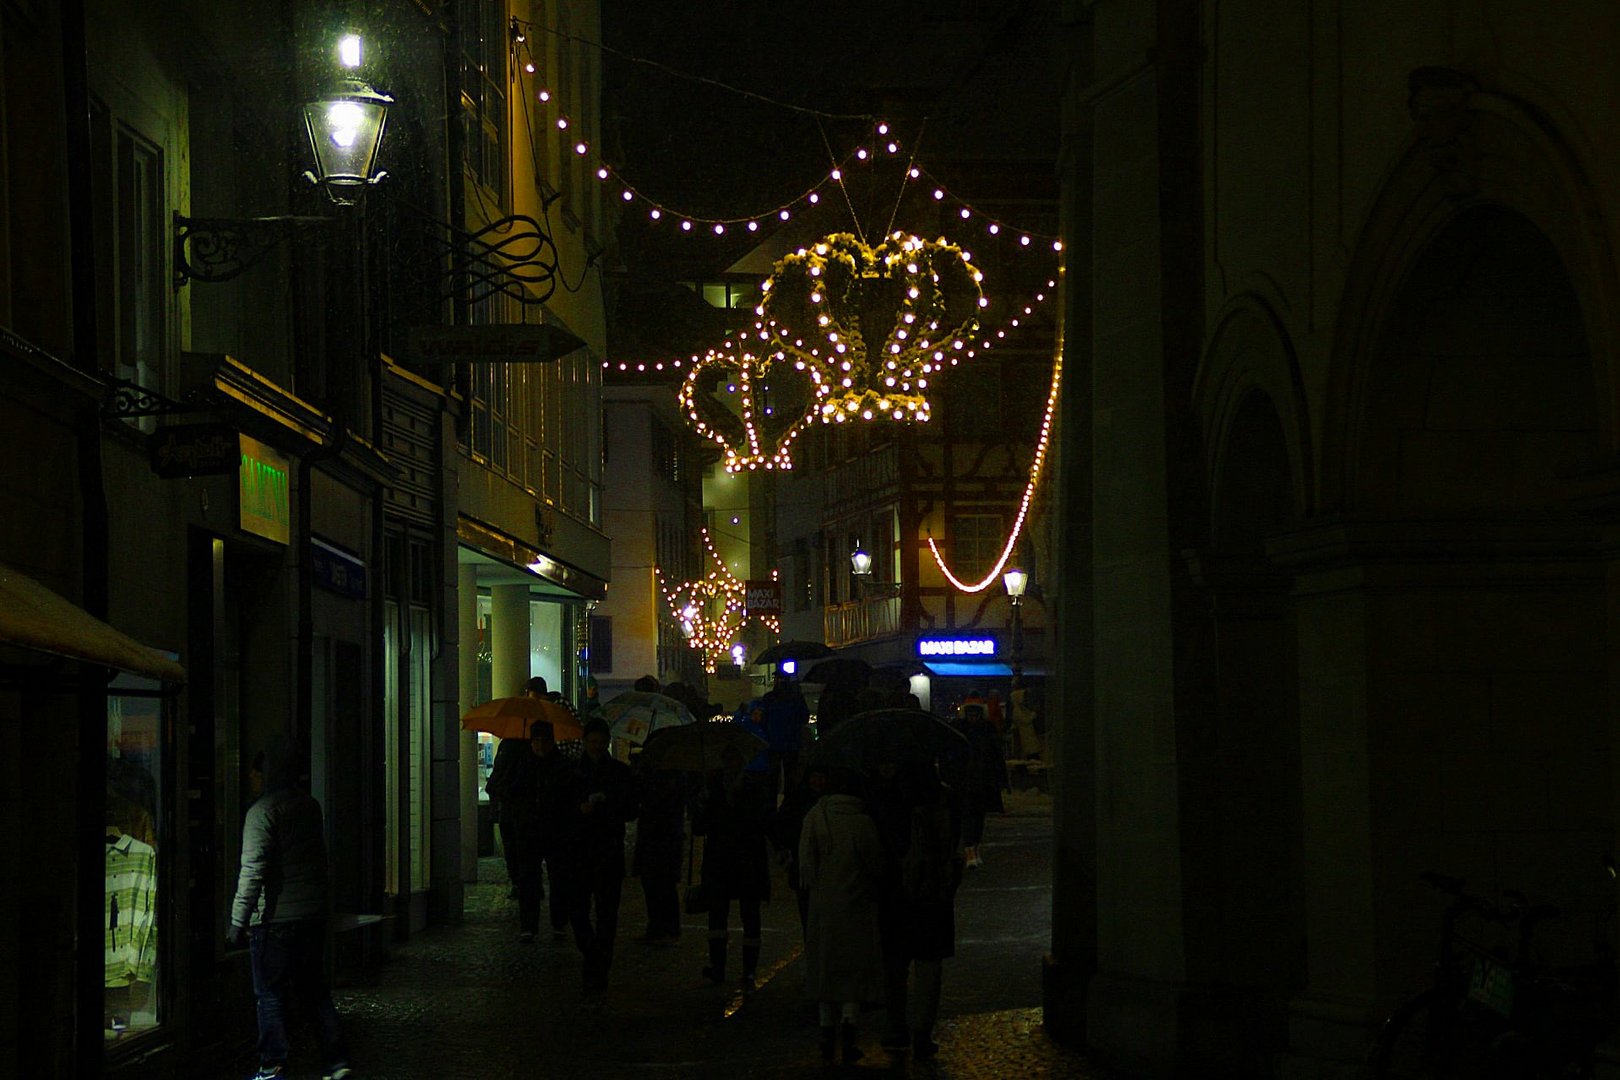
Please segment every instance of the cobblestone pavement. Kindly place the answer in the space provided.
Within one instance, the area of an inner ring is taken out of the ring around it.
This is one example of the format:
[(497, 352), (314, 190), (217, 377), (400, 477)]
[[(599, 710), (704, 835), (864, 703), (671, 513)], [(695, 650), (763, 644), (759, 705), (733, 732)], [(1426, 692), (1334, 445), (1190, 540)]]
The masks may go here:
[[(630, 942), (645, 926), (639, 881), (626, 879), (611, 989), (602, 1013), (579, 1012), (580, 960), (571, 940), (518, 944), (515, 902), (508, 900), (499, 862), (483, 860), (480, 884), (469, 887), (464, 925), (428, 931), (401, 945), (365, 985), (343, 987), (335, 994), (353, 1049), (357, 1078), (556, 1078), (811, 1077), (872, 1074), (945, 1078), (1106, 1077), (1076, 1053), (1051, 1043), (1040, 1024), (1040, 962), (1049, 934), (1051, 819), (1037, 816), (994, 817), (987, 825), (983, 869), (971, 871), (958, 900), (958, 955), (946, 964), (938, 1060), (925, 1065), (885, 1053), (876, 1043), (881, 1011), (862, 1018), (864, 1060), (852, 1068), (827, 1069), (819, 1060), (813, 1008), (802, 999), (799, 975), (800, 934), (793, 896), (778, 877), (766, 909), (758, 990), (748, 995), (704, 983), (706, 923), (688, 915), (680, 944), (666, 948)], [(314, 1062), (301, 1054), (292, 1076), (320, 1076)], [(733, 926), (729, 976), (738, 976), (739, 929)]]

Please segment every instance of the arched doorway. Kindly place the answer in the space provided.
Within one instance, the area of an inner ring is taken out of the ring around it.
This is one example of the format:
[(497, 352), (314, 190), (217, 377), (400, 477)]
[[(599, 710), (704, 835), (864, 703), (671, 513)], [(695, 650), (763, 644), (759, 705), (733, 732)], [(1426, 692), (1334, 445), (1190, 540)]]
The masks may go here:
[(1250, 387), (1231, 406), (1212, 482), (1212, 546), (1200, 559), (1199, 573), (1209, 598), (1214, 694), (1203, 798), (1189, 803), (1205, 821), (1188, 825), (1189, 834), (1203, 835), (1202, 872), (1190, 876), (1188, 904), (1207, 909), (1188, 925), (1203, 930), (1188, 939), (1195, 971), (1229, 1003), (1244, 1045), (1232, 1063), (1246, 1076), (1268, 1071), (1270, 1058), (1287, 1045), (1288, 1001), (1305, 986), (1305, 923), (1299, 717), (1295, 658), (1297, 638), (1289, 601), (1290, 576), (1272, 565), (1265, 544), (1298, 518), (1292, 460), (1279, 412), (1267, 391)]

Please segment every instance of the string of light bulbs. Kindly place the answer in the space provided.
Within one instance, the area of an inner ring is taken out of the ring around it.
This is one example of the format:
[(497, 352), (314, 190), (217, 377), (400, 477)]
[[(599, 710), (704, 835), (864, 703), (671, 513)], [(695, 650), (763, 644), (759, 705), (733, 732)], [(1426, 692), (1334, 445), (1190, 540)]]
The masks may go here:
[(962, 580), (947, 565), (934, 537), (928, 536), (929, 550), (943, 575), (956, 589), (970, 594), (982, 591), (998, 578), (1016, 547), (1019, 537), (1028, 517), (1034, 494), (1040, 480), (1048, 451), (1061, 388), (1063, 349), (1061, 339), (1055, 346), (1052, 374), (1039, 436), (1028, 479), (1023, 492), (1013, 527), (999, 556), (987, 574), (977, 582), (969, 583)]
[[(864, 139), (836, 160), (830, 172), (807, 186), (791, 200), (752, 213), (726, 216), (685, 213), (653, 198), (608, 163), (596, 158), (594, 172), (600, 182), (618, 184), (620, 201), (644, 207), (651, 222), (672, 221), (681, 233), (723, 235), (733, 227), (756, 233), (763, 222), (791, 220), (794, 215), (819, 204), (828, 186), (841, 184), (845, 173), (854, 164), (869, 164), (899, 155), (904, 145), (890, 123), (873, 117), (818, 113), (823, 117), (872, 119), (872, 149)], [(950, 190), (942, 181), (913, 160), (904, 173), (902, 183), (923, 182), (931, 184), (934, 201), (950, 206), (963, 222), (982, 222), (988, 236), (1007, 237), (1021, 250), (1061, 252), (1061, 236), (1037, 230), (1023, 229), (984, 211)], [(524, 28), (536, 25), (513, 19), (514, 51), (525, 58), (515, 65), (514, 78), (523, 92), (519, 72), (538, 77), (539, 71)], [(575, 137), (571, 146), (576, 157), (590, 157), (593, 148), (584, 137)], [(555, 106), (556, 97), (549, 87), (541, 86), (533, 92), (542, 105)], [(552, 123), (560, 133), (572, 129), (572, 118), (558, 110)]]
[[(715, 548), (707, 527), (700, 530), (705, 552), (717, 568), (697, 580), (680, 582), (673, 588), (668, 587), (661, 568), (655, 565), (654, 570), (658, 588), (687, 639), (689, 647), (702, 653), (705, 672), (712, 674), (727, 656), (748, 619), (746, 604), (746, 584), (731, 573)], [(756, 619), (775, 635), (780, 636), (780, 621), (776, 616), (758, 615)], [(773, 581), (779, 580), (779, 572), (773, 568), (771, 575)], [(716, 603), (720, 608), (718, 616), (710, 615)]]

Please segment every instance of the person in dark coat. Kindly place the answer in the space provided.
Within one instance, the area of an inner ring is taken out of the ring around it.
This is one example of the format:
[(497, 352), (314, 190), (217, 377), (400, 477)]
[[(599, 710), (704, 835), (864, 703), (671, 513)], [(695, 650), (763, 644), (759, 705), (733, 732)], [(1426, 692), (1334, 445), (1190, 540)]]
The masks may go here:
[[(954, 901), (962, 876), (962, 861), (958, 854), (960, 813), (948, 791), (937, 779), (931, 763), (914, 762), (904, 765), (884, 764), (868, 787), (867, 805), (877, 824), (887, 857), (879, 903), (880, 934), (883, 946), (886, 1017), (882, 1046), (895, 1052), (910, 1047), (916, 1060), (928, 1060), (938, 1052), (931, 1034), (938, 1016), (944, 960), (955, 954)], [(908, 1003), (908, 980), (913, 984)]]
[(647, 910), (647, 929), (635, 939), (640, 944), (674, 945), (681, 936), (681, 912), (678, 891), (684, 842), (687, 791), (683, 774), (643, 768), (637, 774), (640, 807), (632, 869), (641, 882)]
[(568, 923), (567, 888), (560, 883), (562, 873), (555, 850), (562, 817), (561, 802), (568, 764), (557, 751), (552, 723), (542, 720), (530, 723), (530, 738), (522, 755), (513, 755), (498, 778), (493, 771), (488, 786), (497, 788), (509, 823), (502, 828), (510, 866), (514, 866), (519, 908), (519, 942), (532, 943), (538, 931), (541, 903), (545, 896), (542, 872), (549, 865), (552, 882), (549, 914), (554, 938), (560, 937)]
[(969, 868), (982, 867), (983, 861), (979, 851), (986, 815), (990, 812), (1002, 813), (1004, 809), (1003, 792), (1010, 788), (1000, 736), (981, 704), (963, 704), (960, 727), (968, 742), (967, 772), (963, 778), (963, 819), (961, 841), (964, 849), (965, 865)]
[(763, 722), (769, 750), (769, 782), (774, 797), (798, 781), (798, 761), (810, 712), (798, 683), (790, 676), (778, 673), (773, 687), (761, 700), (763, 707)]
[(783, 858), (788, 884), (795, 892), (801, 924), (801, 934), (807, 933), (809, 914), (809, 889), (800, 880), (799, 847), (805, 816), (826, 791), (830, 771), (823, 763), (813, 760), (803, 768), (801, 781), (790, 789), (770, 821), (769, 836), (772, 845)]
[(741, 984), (745, 990), (753, 988), (761, 941), (761, 904), (770, 897), (770, 879), (766, 831), (775, 795), (746, 780), (742, 755), (729, 746), (723, 758), (724, 768), (710, 775), (699, 795), (693, 825), (694, 834), (705, 837), (700, 881), (708, 907), (709, 964), (703, 968), (703, 977), (716, 984), (724, 982), (729, 930), (728, 924), (731, 901), (737, 900), (743, 932)]
[(509, 898), (517, 898), (519, 873), (518, 846), (514, 839), (516, 825), (509, 807), (501, 795), (512, 778), (516, 769), (523, 767), (523, 760), (529, 753), (529, 739), (513, 737), (500, 739), (485, 789), (491, 801), (496, 823), (499, 829), (503, 855), (509, 883)]
[(569, 913), (577, 945), (583, 957), (583, 1008), (594, 1011), (601, 1008), (611, 966), (625, 867), (625, 824), (638, 815), (634, 782), (629, 767), (608, 755), (610, 732), (606, 722), (596, 718), (584, 725), (582, 757), (565, 774), (561, 804), (561, 833), (558, 851), (570, 892)]

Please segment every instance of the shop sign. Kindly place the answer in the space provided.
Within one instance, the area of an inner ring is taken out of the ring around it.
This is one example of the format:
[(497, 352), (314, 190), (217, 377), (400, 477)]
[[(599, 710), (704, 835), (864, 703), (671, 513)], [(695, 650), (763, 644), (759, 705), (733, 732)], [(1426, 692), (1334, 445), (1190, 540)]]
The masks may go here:
[(747, 616), (780, 616), (782, 612), (782, 592), (780, 582), (775, 580), (748, 580), (745, 584), (745, 608)]
[(204, 423), (165, 426), (150, 435), (147, 441), (150, 464), (155, 474), (165, 479), (212, 475), (227, 475), (239, 468), (240, 450), (237, 431), (228, 425)]
[(290, 464), (287, 458), (267, 445), (244, 435), (240, 435), (239, 498), (239, 527), (244, 531), (284, 544), (290, 540), (290, 499), (289, 490)]
[(916, 645), (918, 656), (926, 658), (958, 658), (963, 657), (992, 658), (997, 654), (998, 643), (995, 637), (986, 635), (974, 636), (959, 636), (951, 635), (918, 637)]
[(312, 581), (316, 586), (353, 599), (365, 599), (367, 594), (367, 574), (364, 561), (317, 538), (311, 538), (311, 561)]

